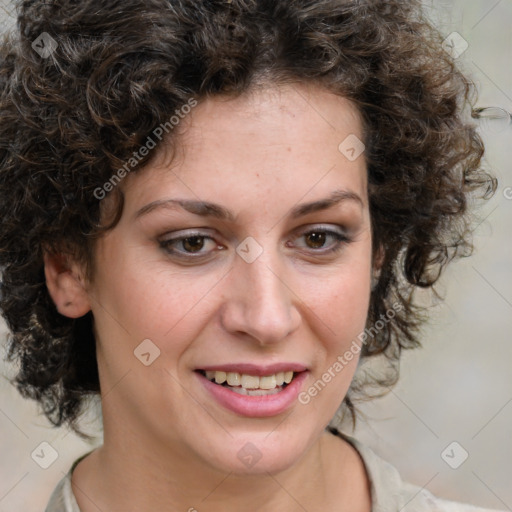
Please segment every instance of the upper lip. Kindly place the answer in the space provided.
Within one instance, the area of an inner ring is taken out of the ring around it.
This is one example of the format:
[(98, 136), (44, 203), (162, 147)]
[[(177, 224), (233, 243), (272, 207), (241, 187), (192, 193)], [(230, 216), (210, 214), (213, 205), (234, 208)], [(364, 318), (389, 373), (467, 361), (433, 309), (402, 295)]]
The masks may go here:
[(227, 364), (204, 366), (196, 370), (211, 371), (222, 371), (228, 373), (230, 372), (256, 376), (266, 376), (275, 374), (281, 372), (293, 371), (294, 372), (301, 372), (307, 370), (307, 367), (298, 363), (289, 363), (283, 362), (281, 363), (276, 363), (269, 365), (257, 365), (249, 363)]

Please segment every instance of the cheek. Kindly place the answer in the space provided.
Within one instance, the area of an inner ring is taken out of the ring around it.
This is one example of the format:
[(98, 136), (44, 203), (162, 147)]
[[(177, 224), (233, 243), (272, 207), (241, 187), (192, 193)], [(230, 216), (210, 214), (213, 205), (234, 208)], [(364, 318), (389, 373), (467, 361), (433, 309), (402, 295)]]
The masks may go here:
[(370, 292), (370, 281), (368, 268), (363, 265), (356, 271), (355, 267), (337, 273), (337, 279), (333, 278), (312, 290), (310, 297), (314, 320), (310, 325), (316, 325), (315, 338), (319, 341), (315, 346), (316, 357), (313, 373), (303, 392), (299, 396), (299, 403), (303, 405), (311, 418), (320, 418), (323, 423), (329, 422), (338, 409), (349, 388), (357, 368), (361, 348), (360, 334), (364, 331), (369, 304)]
[[(199, 319), (197, 312), (208, 303), (207, 298), (208, 293), (222, 278), (221, 274), (209, 272), (198, 273), (196, 270), (172, 268), (161, 258), (150, 259), (141, 252), (127, 250), (123, 259), (119, 249), (111, 252), (112, 260), (118, 263), (109, 267), (104, 266), (96, 281), (100, 285), (93, 291), (97, 298), (95, 319), (100, 335), (105, 332), (110, 336), (116, 332), (120, 338), (127, 338), (127, 333), (134, 344), (146, 338), (154, 339), (157, 344), (168, 349), (177, 347), (182, 339), (186, 340), (188, 331), (201, 328), (200, 318), (205, 319), (204, 311)], [(169, 339), (174, 342), (169, 346)]]
[(308, 291), (304, 294), (309, 298), (305, 301), (318, 318), (317, 323), (324, 324), (328, 339), (331, 345), (338, 346), (346, 344), (359, 334), (364, 328), (368, 312), (370, 296), (370, 265), (361, 264), (356, 266), (348, 266), (332, 270), (328, 279), (309, 283)]

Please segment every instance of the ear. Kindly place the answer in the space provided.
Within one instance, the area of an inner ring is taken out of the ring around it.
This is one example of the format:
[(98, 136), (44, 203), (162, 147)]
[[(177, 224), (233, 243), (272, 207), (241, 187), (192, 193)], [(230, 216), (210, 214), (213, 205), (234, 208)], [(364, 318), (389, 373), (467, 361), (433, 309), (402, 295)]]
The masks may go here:
[(80, 268), (77, 264), (70, 261), (69, 257), (62, 254), (54, 254), (45, 252), (44, 257), (44, 267), (47, 287), (50, 295), (59, 313), (70, 318), (78, 318), (86, 314), (91, 308), (88, 294), (84, 286), (85, 282), (82, 276), (82, 272)]
[(385, 254), (384, 248), (381, 244), (377, 249), (374, 256), (373, 260), (371, 285), (372, 291), (375, 289), (378, 283), (382, 266), (384, 262)]
[(385, 253), (384, 247), (380, 244), (376, 251), (374, 256), (373, 267), (373, 271), (377, 274), (379, 274), (383, 264), (384, 263)]

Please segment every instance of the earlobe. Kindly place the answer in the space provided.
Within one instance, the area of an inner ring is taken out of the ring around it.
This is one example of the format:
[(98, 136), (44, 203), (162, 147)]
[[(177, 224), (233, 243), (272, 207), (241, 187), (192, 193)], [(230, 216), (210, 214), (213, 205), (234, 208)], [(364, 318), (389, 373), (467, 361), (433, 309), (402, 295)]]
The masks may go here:
[(84, 282), (78, 266), (70, 261), (64, 254), (44, 253), (44, 265), (46, 284), (50, 295), (59, 313), (70, 318), (78, 318), (86, 314), (91, 308), (88, 294), (84, 286)]

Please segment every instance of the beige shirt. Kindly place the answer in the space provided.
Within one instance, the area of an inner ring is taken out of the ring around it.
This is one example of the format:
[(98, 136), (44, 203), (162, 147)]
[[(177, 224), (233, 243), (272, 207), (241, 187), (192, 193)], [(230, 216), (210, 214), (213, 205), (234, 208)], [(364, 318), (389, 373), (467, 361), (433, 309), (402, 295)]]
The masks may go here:
[[(437, 498), (425, 489), (402, 481), (397, 470), (391, 465), (382, 459), (369, 448), (363, 445), (355, 439), (345, 434), (338, 434), (353, 445), (360, 455), (364, 463), (371, 485), (372, 512), (496, 512), (491, 510)], [(75, 461), (67, 475), (59, 482), (50, 499), (45, 512), (80, 512), (71, 487), (71, 475), (74, 468), (86, 454)]]

